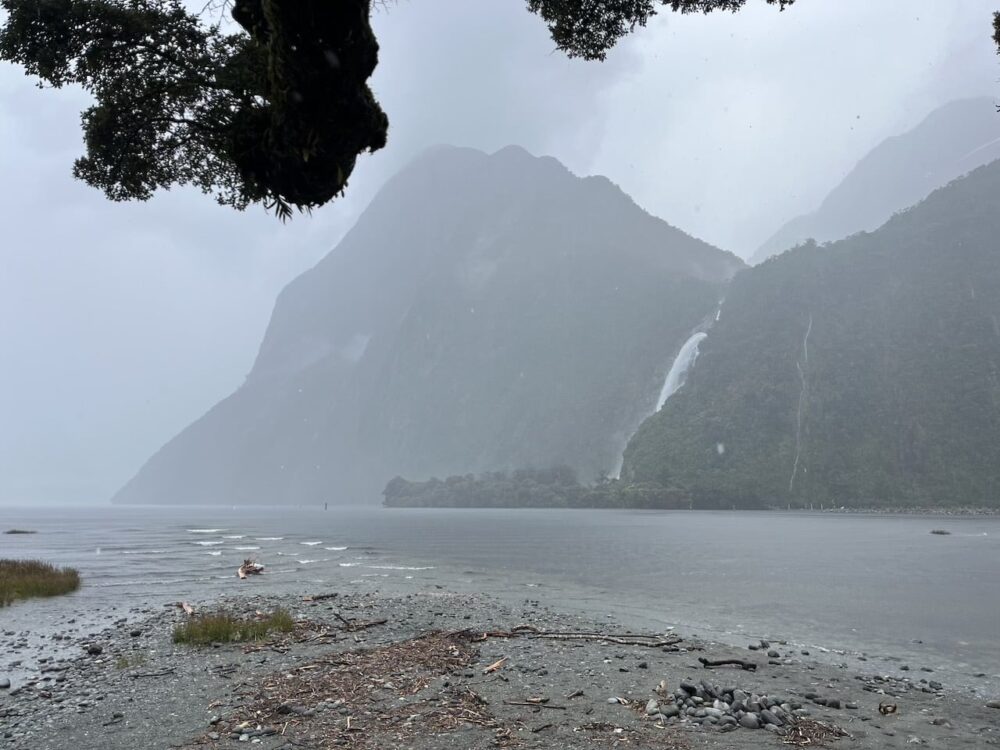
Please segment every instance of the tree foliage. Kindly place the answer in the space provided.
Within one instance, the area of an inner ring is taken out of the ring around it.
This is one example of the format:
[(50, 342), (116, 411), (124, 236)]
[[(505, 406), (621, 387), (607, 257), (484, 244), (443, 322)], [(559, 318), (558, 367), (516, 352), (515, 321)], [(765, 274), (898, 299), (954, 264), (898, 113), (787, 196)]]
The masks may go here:
[(231, 14), (243, 32), (226, 33), (186, 10), (180, 0), (0, 0), (9, 17), (0, 32), (0, 58), (20, 64), (43, 85), (58, 87), (76, 83), (96, 99), (82, 115), (86, 154), (76, 162), (74, 174), (115, 200), (148, 199), (157, 189), (190, 183), (237, 209), (259, 201), (287, 217), (291, 207), (308, 208), (324, 204), (344, 189), (359, 153), (384, 146), (388, 122), (366, 83), (376, 65), (378, 46), (369, 23), (370, 0), (234, 0)]
[[(554, 40), (559, 48), (570, 56), (593, 60), (603, 60), (608, 52), (619, 40), (639, 27), (644, 27), (662, 6), (675, 12), (686, 13), (709, 13), (716, 10), (735, 12), (745, 6), (746, 0), (608, 0), (602, 3), (585, 0), (528, 0), (528, 7), (545, 21)], [(793, 4), (795, 0), (765, 0), (768, 4), (779, 5), (781, 9)]]
[[(82, 116), (87, 153), (75, 163), (74, 174), (114, 200), (147, 199), (158, 189), (191, 183), (236, 209), (260, 202), (286, 219), (292, 210), (321, 206), (343, 192), (359, 154), (380, 149), (386, 142), (388, 120), (366, 83), (377, 65), (378, 45), (370, 24), (371, 0), (222, 0), (241, 30), (233, 34), (185, 9), (182, 0), (0, 0), (9, 18), (0, 31), (0, 59), (17, 63), (47, 86), (79, 85), (96, 99)], [(570, 56), (599, 61), (623, 37), (645, 24), (662, 9), (683, 13), (741, 10), (748, 0), (527, 0), (528, 9), (544, 19), (557, 46)], [(764, 0), (784, 10), (795, 0)], [(1000, 46), (1000, 17), (993, 21)]]

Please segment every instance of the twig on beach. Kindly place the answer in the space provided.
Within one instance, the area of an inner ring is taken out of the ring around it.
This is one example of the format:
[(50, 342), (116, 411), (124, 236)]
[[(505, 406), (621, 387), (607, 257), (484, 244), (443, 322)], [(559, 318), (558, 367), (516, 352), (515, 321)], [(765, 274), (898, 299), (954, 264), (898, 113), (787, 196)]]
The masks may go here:
[(706, 669), (723, 666), (733, 665), (738, 666), (742, 669), (748, 671), (756, 671), (758, 666), (756, 663), (739, 659), (710, 660), (704, 657), (699, 657), (698, 660)]
[(539, 702), (525, 701), (504, 701), (505, 705), (520, 706), (525, 706), (539, 708), (543, 708), (559, 710), (566, 710), (565, 706), (551, 704)]
[(303, 599), (304, 602), (316, 602), (336, 598), (339, 596), (339, 593), (336, 592), (332, 593), (312, 595), (306, 595)]
[(508, 661), (508, 657), (505, 656), (483, 669), (483, 673), (484, 675), (493, 673), (503, 668), (507, 661)]
[(358, 631), (385, 624), (389, 621), (386, 618), (368, 621), (362, 621), (354, 619), (349, 619), (336, 612), (332, 612), (334, 616), (343, 623), (344, 629), (353, 632)]
[(170, 675), (175, 673), (175, 668), (169, 668), (159, 672), (137, 673), (130, 675), (132, 679), (156, 677)]

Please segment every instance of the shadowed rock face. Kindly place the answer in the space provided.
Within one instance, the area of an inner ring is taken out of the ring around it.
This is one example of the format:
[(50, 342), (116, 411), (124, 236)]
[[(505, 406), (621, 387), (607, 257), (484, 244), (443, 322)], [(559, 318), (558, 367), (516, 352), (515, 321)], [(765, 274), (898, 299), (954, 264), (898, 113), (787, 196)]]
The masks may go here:
[(739, 274), (727, 292), (721, 316), (700, 346), (700, 355), (685, 384), (658, 413), (645, 422), (625, 453), (623, 477), (684, 487), (723, 506), (754, 500), (770, 504), (893, 506), (994, 506), (1000, 504), (1000, 327), (1000, 164), (999, 160), (947, 185), (871, 234), (859, 234), (827, 246), (802, 246)]
[(115, 497), (116, 502), (271, 503), (374, 501), (387, 481), (398, 473), (412, 478), (528, 466), (571, 465), (586, 482), (616, 464), (625, 441), (652, 407), (675, 353), (699, 323), (714, 312), (724, 284), (743, 266), (737, 258), (695, 239), (644, 212), (606, 178), (577, 178), (552, 158), (536, 158), (513, 146), (489, 156), (473, 150), (441, 147), (426, 153), (386, 185), (341, 244), (314, 268), (291, 283), (279, 297), (257, 359), (244, 385), (163, 447)]
[(924, 199), (934, 190), (971, 171), (1000, 157), (1000, 119), (993, 100), (987, 97), (955, 101), (938, 108), (911, 131), (885, 140), (864, 157), (813, 213), (793, 218), (762, 245), (749, 260), (754, 265), (812, 238), (821, 243), (845, 238), (859, 231), (874, 231), (894, 214)]

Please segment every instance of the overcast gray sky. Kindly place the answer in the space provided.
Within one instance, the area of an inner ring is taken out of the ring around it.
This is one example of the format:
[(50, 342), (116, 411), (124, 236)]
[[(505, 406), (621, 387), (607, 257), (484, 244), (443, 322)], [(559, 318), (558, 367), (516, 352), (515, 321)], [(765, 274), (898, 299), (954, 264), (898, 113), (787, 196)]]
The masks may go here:
[(568, 60), (555, 50), (540, 19), (526, 12), (524, 0), (402, 0), (375, 15), (383, 53), (373, 86), (392, 120), (389, 148), (360, 162), (346, 198), (284, 227), (258, 209), (238, 214), (190, 190), (171, 191), (146, 204), (114, 204), (70, 177), (71, 162), (81, 151), (78, 115), (87, 100), (79, 91), (39, 91), (14, 67), (0, 64), (0, 503), (103, 502), (164, 442), (240, 384), (252, 362), (278, 290), (333, 247), (384, 180), (426, 146), (450, 142), (491, 151), (510, 143), (557, 157), (579, 174), (606, 174), (651, 212), (690, 233), (745, 256), (790, 217), (813, 208), (871, 146), (912, 126), (945, 101), (972, 95), (1000, 95), (1000, 69), (989, 31), (996, 0), (801, 0), (784, 14), (757, 1), (739, 15), (663, 16), (616, 48), (604, 64)]

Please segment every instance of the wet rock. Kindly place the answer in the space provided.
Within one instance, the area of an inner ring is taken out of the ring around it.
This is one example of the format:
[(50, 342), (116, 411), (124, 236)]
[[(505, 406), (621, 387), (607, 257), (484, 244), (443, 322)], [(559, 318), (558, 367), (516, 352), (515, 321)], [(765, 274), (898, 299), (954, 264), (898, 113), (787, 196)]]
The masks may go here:
[(755, 713), (745, 713), (739, 720), (740, 727), (741, 726), (748, 729), (756, 729), (760, 728), (760, 721), (758, 717)]
[(5, 690), (10, 688), (11, 684), (9, 678), (0, 678), (0, 688)]
[(766, 725), (782, 726), (785, 722), (775, 713), (768, 709), (764, 709), (760, 714), (761, 719)]
[(985, 703), (986, 707), (996, 709), (1000, 709), (1000, 700), (992, 700)]

